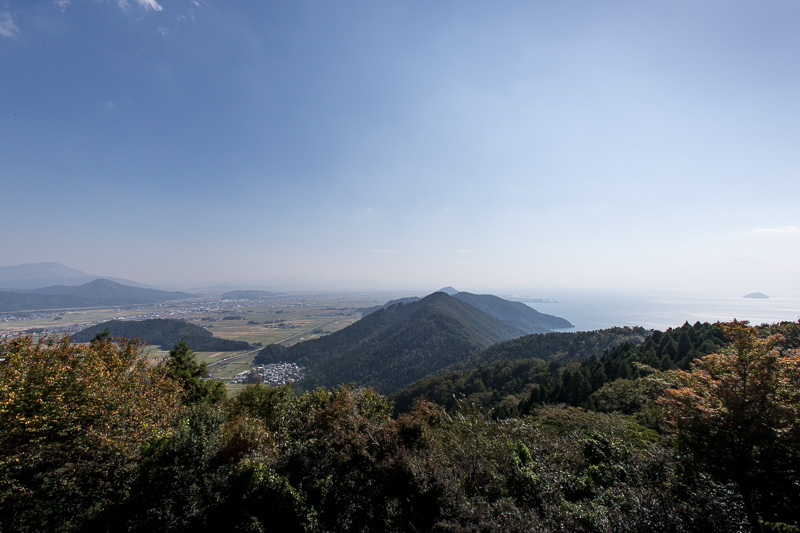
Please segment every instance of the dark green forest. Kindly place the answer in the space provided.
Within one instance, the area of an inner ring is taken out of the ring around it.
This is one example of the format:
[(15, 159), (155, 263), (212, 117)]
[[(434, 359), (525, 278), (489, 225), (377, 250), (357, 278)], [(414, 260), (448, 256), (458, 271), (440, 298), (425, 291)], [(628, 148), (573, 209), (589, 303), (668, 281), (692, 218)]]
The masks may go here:
[(411, 303), (399, 303), (372, 313), (353, 324), (332, 334), (288, 347), (270, 345), (261, 350), (254, 361), (257, 365), (285, 361), (295, 362), (307, 368), (307, 377), (296, 385), (302, 390), (310, 390), (318, 386), (332, 387), (342, 383), (354, 382), (359, 386), (371, 386), (381, 393), (388, 394), (455, 363), (495, 343), (525, 335), (523, 331), (441, 291)]
[(247, 350), (251, 348), (247, 342), (213, 337), (212, 333), (204, 328), (183, 320), (171, 319), (145, 319), (147, 320), (129, 321), (117, 320), (109, 321), (84, 329), (74, 335), (71, 339), (76, 342), (88, 342), (98, 335), (106, 331), (112, 337), (132, 339), (138, 339), (147, 344), (158, 345), (165, 350), (169, 350), (182, 340), (194, 351), (232, 351)]
[(290, 387), (255, 385), (228, 399), (185, 344), (174, 347), (166, 361), (156, 366), (142, 356), (139, 344), (100, 337), (82, 345), (48, 338), (38, 342), (26, 337), (0, 340), (0, 531), (777, 531), (798, 531), (800, 510), (800, 322), (756, 327), (737, 323), (686, 325), (659, 333), (629, 328), (580, 333), (537, 335), (503, 343), (459, 359), (459, 368), (430, 377), (387, 398), (371, 388), (343, 385), (298, 393)]
[[(470, 370), (459, 370), (427, 377), (396, 393), (393, 398), (399, 411), (408, 410), (416, 399), (421, 397), (451, 409), (460, 397), (494, 412), (496, 417), (514, 416), (527, 413), (535, 406), (545, 403), (560, 403), (588, 408), (591, 396), (609, 383), (619, 379), (642, 378), (657, 370), (686, 369), (694, 358), (714, 352), (724, 343), (721, 334), (714, 325), (697, 323), (691, 327), (688, 323), (680, 328), (651, 332), (638, 328), (612, 328), (592, 332), (556, 333), (528, 336), (494, 345), (456, 365)], [(600, 409), (599, 398), (605, 398), (605, 393), (591, 398), (592, 406)], [(623, 409), (629, 414), (632, 409)]]

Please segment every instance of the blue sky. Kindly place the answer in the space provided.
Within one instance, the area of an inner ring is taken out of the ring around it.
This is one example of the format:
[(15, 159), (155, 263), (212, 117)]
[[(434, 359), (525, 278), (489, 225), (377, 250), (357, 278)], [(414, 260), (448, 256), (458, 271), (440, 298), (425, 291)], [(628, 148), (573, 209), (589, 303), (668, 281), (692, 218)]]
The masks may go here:
[(52, 260), (88, 272), (178, 286), (220, 282), (238, 283), (302, 276), (374, 287), (549, 288), (725, 289), (735, 291), (799, 289), (800, 261), (800, 3), (793, 1), (597, 1), (475, 2), (131, 0), (0, 0), (0, 223), (4, 229), (0, 266)]

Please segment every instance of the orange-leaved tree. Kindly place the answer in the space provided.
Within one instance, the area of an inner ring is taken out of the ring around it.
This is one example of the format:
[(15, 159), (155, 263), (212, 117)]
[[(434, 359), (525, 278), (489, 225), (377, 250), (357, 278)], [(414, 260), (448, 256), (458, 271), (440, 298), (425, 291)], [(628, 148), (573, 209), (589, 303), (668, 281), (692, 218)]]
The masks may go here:
[(138, 342), (99, 337), (89, 344), (74, 345), (67, 339), (45, 338), (35, 343), (29, 336), (10, 340), (4, 337), (0, 341), (0, 510), (0, 531), (63, 530), (79, 527), (81, 521), (123, 495), (137, 462), (142, 443), (166, 432), (180, 405), (180, 387), (166, 372), (163, 365), (154, 363), (144, 356)]
[(743, 321), (735, 321), (717, 324), (731, 343), (722, 352), (694, 360), (690, 372), (674, 371), (680, 386), (666, 390), (659, 402), (665, 409), (667, 425), (675, 435), (679, 446), (690, 453), (693, 460), (711, 473), (738, 486), (753, 530), (760, 530), (762, 522), (797, 522), (800, 517), (800, 471), (800, 349), (780, 351), (777, 346), (782, 339), (780, 335), (761, 336), (758, 329)]

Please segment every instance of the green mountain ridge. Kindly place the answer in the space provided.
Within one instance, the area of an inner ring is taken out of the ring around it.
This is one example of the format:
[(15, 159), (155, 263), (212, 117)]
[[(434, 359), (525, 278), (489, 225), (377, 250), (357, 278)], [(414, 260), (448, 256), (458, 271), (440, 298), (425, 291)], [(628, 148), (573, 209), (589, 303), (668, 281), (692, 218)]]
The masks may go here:
[(175, 291), (167, 291), (129, 286), (104, 279), (97, 279), (78, 286), (59, 285), (41, 288), (12, 291), (0, 291), (0, 312), (10, 312), (28, 310), (37, 310), (67, 308), (98, 307), (139, 304), (190, 298), (191, 294)]
[[(489, 294), (480, 295), (467, 292), (460, 292), (451, 287), (446, 287), (438, 291), (459, 299), (484, 312), (528, 334), (537, 333), (545, 333), (559, 329), (566, 329), (574, 327), (569, 321), (563, 318), (542, 313), (523, 303), (511, 301)], [(418, 296), (391, 300), (382, 306), (376, 306), (359, 310), (364, 316), (399, 303), (411, 303), (421, 300)]]
[(395, 393), (393, 397), (399, 412), (409, 411), (417, 398), (423, 398), (448, 408), (454, 407), (457, 398), (467, 398), (474, 403), (499, 409), (497, 413), (503, 415), (513, 414), (522, 400), (526, 400), (534, 386), (538, 386), (553, 376), (561, 375), (562, 369), (568, 365), (599, 358), (619, 346), (632, 347), (640, 345), (653, 333), (640, 327), (616, 327), (603, 330), (584, 332), (556, 332), (544, 334), (534, 334), (495, 344), (458, 362), (439, 374), (428, 376)]
[(254, 362), (259, 364), (283, 361), (295, 362), (307, 367), (307, 377), (296, 384), (298, 388), (309, 389), (319, 386), (333, 386), (351, 381), (361, 386), (372, 386), (384, 393), (389, 393), (450, 365), (494, 343), (522, 336), (526, 333), (454, 297), (438, 292), (412, 303), (396, 304), (368, 315), (350, 326), (325, 337), (299, 343), (288, 348), (271, 345), (261, 351)]
[(574, 327), (569, 321), (563, 318), (542, 313), (523, 303), (509, 301), (490, 294), (478, 295), (466, 292), (458, 292), (455, 297), (491, 315), (528, 333), (546, 333), (556, 329), (565, 329)]
[(165, 350), (171, 349), (181, 340), (185, 340), (190, 349), (194, 351), (233, 351), (246, 350), (250, 348), (247, 342), (225, 339), (214, 337), (212, 333), (204, 328), (185, 321), (174, 319), (149, 319), (138, 321), (124, 321), (118, 320), (108, 321), (82, 330), (70, 337), (73, 342), (88, 342), (107, 329), (111, 337), (118, 338), (138, 339), (147, 344), (158, 345)]

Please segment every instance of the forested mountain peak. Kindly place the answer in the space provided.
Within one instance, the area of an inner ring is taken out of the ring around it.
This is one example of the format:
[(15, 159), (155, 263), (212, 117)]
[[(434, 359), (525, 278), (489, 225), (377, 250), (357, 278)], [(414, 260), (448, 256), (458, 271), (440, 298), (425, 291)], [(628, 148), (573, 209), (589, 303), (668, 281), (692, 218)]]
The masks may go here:
[(436, 292), (420, 300), (405, 304), (396, 304), (369, 314), (350, 326), (328, 336), (300, 343), (288, 348), (271, 345), (262, 350), (256, 359), (257, 363), (292, 361), (307, 367), (307, 378), (297, 383), (298, 387), (311, 388), (318, 385), (333, 386), (340, 383), (355, 382), (360, 385), (371, 385), (385, 392), (392, 391), (448, 366), (494, 343), (522, 336), (525, 332), (494, 317), (457, 298), (442, 292)]
[[(451, 287), (446, 287), (432, 294), (442, 293), (456, 298), (513, 327), (522, 331), (527, 334), (538, 333), (545, 333), (555, 330), (572, 328), (573, 326), (569, 321), (563, 318), (542, 313), (523, 303), (510, 301), (490, 294), (474, 294), (467, 292), (460, 292)], [(420, 300), (419, 296), (391, 300), (383, 305), (359, 310), (364, 316), (400, 303), (405, 304), (412, 303)]]
[(246, 342), (213, 337), (211, 332), (202, 327), (183, 320), (173, 319), (147, 319), (138, 321), (128, 320), (112, 320), (81, 330), (70, 338), (75, 342), (88, 342), (106, 330), (112, 338), (140, 339), (144, 344), (160, 345), (162, 349), (169, 350), (182, 340), (194, 351), (232, 351), (249, 349), (250, 345)]

